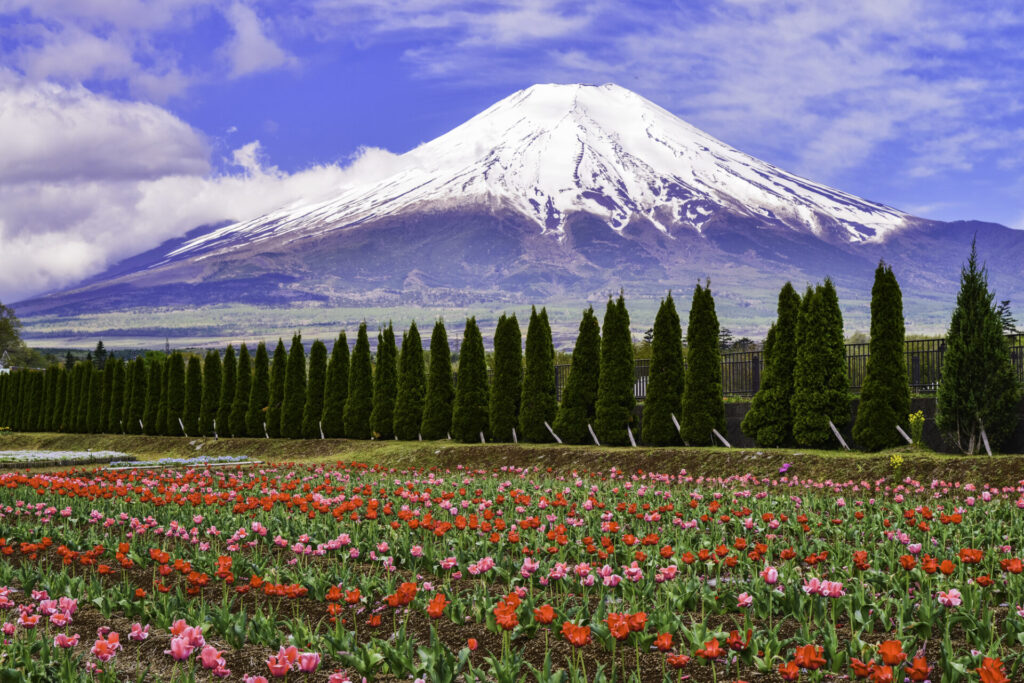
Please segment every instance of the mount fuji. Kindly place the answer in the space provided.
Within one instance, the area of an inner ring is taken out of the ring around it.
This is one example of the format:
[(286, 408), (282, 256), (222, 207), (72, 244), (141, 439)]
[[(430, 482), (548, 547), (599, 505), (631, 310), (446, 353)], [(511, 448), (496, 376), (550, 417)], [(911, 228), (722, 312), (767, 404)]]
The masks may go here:
[(937, 323), (955, 297), (959, 267), (975, 234), (1000, 296), (1024, 296), (1024, 286), (1016, 276), (1024, 259), (1024, 233), (984, 222), (934, 222), (801, 178), (730, 147), (642, 97), (617, 85), (547, 85), (517, 91), (449, 132), (400, 156), (398, 169), (388, 177), (346, 187), (324, 202), (283, 208), (253, 220), (204, 227), (119, 264), (77, 286), (17, 304), (31, 332), (33, 316), (73, 316), (83, 311), (125, 311), (149, 307), (198, 308), (236, 304), (276, 307), (309, 304), (323, 307), (480, 306), (497, 310), (510, 304), (596, 301), (623, 287), (628, 297), (659, 298), (667, 289), (688, 289), (696, 279), (711, 276), (716, 292), (739, 317), (732, 329), (755, 328), (772, 315), (776, 289), (788, 278), (799, 284), (831, 275), (856, 311), (864, 313), (875, 265), (881, 257), (893, 264), (903, 284), (909, 317), (919, 301), (921, 317)]

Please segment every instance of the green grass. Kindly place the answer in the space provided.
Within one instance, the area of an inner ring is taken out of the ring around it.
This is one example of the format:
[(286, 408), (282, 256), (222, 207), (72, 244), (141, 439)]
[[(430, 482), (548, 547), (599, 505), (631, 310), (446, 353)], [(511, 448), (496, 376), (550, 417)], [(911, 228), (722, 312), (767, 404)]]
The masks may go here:
[[(682, 470), (695, 477), (723, 477), (742, 474), (777, 477), (783, 464), (791, 463), (786, 476), (827, 481), (872, 481), (884, 479), (894, 483), (909, 477), (927, 484), (934, 480), (1012, 487), (1024, 478), (1024, 456), (1005, 455), (968, 457), (938, 454), (907, 447), (876, 453), (848, 452), (801, 449), (651, 448), (612, 448), (562, 445), (462, 444), (449, 441), (422, 442), (329, 440), (245, 439), (191, 439), (175, 437), (33, 433), (4, 433), (0, 435), (0, 450), (111, 450), (124, 452), (145, 461), (168, 457), (242, 455), (269, 463), (354, 461), (397, 468), (422, 467), (463, 467), (488, 469), (505, 466), (550, 468), (554, 472), (567, 473), (577, 470), (607, 471), (614, 467), (630, 473), (640, 470), (675, 474)], [(890, 463), (891, 454), (900, 453), (904, 463), (896, 470)]]

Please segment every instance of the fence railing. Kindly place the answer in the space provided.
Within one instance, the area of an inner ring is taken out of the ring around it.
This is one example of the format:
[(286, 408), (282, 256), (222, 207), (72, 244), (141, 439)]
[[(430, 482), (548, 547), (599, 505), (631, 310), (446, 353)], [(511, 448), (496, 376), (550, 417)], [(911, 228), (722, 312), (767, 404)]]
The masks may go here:
[[(946, 340), (939, 339), (912, 340), (905, 342), (905, 354), (911, 391), (915, 393), (931, 393), (936, 391), (940, 380)], [(763, 351), (722, 352), (722, 375), (723, 393), (727, 396), (753, 396), (758, 390), (765, 367)], [(846, 356), (851, 392), (858, 393), (864, 381), (869, 353), (869, 344), (865, 343), (846, 344)], [(637, 359), (635, 363), (634, 378), (634, 393), (637, 401), (643, 401), (646, 397), (650, 368), (650, 359)], [(1018, 380), (1024, 383), (1024, 334), (1007, 335), (1011, 350), (1011, 358)], [(555, 370), (557, 396), (559, 400), (568, 377), (571, 365), (556, 365)]]
[[(905, 354), (911, 391), (915, 393), (934, 393), (938, 387), (946, 344), (944, 337), (935, 339), (905, 341)], [(723, 395), (740, 397), (753, 396), (759, 388), (765, 367), (763, 350), (725, 352), (721, 354)], [(845, 350), (851, 391), (858, 394), (864, 381), (869, 353), (869, 343), (847, 344)], [(646, 397), (651, 361), (647, 359), (636, 359), (634, 371), (634, 394), (637, 401), (644, 401)], [(1018, 380), (1024, 384), (1024, 334), (1007, 335), (1011, 350), (1011, 360)], [(556, 392), (559, 402), (568, 379), (571, 364), (560, 364), (555, 366)], [(457, 376), (457, 372), (453, 372), (453, 381)]]

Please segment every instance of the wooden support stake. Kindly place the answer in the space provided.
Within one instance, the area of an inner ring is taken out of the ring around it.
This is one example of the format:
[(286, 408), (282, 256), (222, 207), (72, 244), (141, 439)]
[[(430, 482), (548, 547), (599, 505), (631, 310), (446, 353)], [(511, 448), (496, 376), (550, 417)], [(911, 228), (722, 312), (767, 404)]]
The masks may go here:
[(185, 438), (188, 438), (188, 436), (184, 429), (184, 426), (181, 417), (177, 417), (178, 421), (180, 426), (181, 426), (182, 431)]
[(592, 425), (588, 422), (588, 429), (596, 446), (600, 446), (601, 445), (596, 434), (593, 429)]
[(828, 421), (831, 429), (834, 434), (842, 446), (845, 450), (849, 451), (850, 449), (837, 428), (830, 419)]
[(634, 436), (628, 424), (627, 427), (627, 431), (629, 438), (632, 447), (636, 447), (637, 444), (636, 444)]
[(481, 443), (486, 443), (485, 439), (484, 434), (481, 430), (479, 433)]
[(262, 423), (265, 434), (265, 438), (268, 439), (270, 438), (269, 435), (266, 422), (264, 420)]
[(547, 421), (544, 421), (544, 424), (548, 430), (558, 443), (562, 445), (562, 441), (559, 436), (555, 433), (550, 425)]
[(714, 436), (715, 436), (728, 448), (732, 447), (730, 443), (714, 428), (712, 428), (712, 432)]
[(906, 440), (908, 444), (913, 445), (913, 441), (911, 437), (903, 430), (901, 426), (897, 424), (896, 429), (902, 437)]
[(670, 413), (672, 421), (680, 436), (681, 436), (681, 428), (679, 423), (674, 413)]
[(517, 445), (518, 443), (517, 433), (515, 427), (512, 427), (512, 434), (514, 443)]
[(318, 423), (321, 441), (325, 439), (325, 436), (322, 427), (322, 421), (318, 421)]
[(993, 456), (992, 455), (992, 451), (984, 428), (982, 425), (981, 430), (981, 434), (984, 446), (989, 457)]

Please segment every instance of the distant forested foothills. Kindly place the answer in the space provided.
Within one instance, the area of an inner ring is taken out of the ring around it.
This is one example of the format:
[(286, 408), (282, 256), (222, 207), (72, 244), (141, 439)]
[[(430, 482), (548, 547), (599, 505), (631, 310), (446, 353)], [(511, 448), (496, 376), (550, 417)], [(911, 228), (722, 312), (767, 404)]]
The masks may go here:
[[(359, 326), (353, 348), (342, 331), (331, 352), (318, 340), (307, 354), (300, 334), (269, 349), (264, 342), (199, 355), (151, 352), (130, 360), (109, 356), (0, 375), (0, 430), (136, 434), (201, 437), (401, 439), (454, 439), (464, 441), (673, 446), (711, 446), (725, 431), (721, 333), (709, 281), (695, 286), (687, 324), (683, 328), (671, 292), (662, 301), (652, 330), (646, 336), (651, 358), (640, 423), (635, 387), (635, 348), (624, 294), (608, 299), (601, 323), (592, 307), (583, 312), (567, 380), (556, 388), (556, 357), (546, 308), (532, 309), (528, 322), (502, 315), (494, 334), (492, 355), (488, 358), (476, 319), (467, 319), (455, 368), (443, 319), (434, 323), (427, 352), (415, 322), (398, 338), (392, 324), (377, 331), (376, 353), (371, 353), (368, 325)], [(764, 369), (741, 430), (764, 447), (837, 448), (836, 432), (851, 422), (851, 387), (839, 297), (833, 282), (829, 279), (800, 293), (788, 282), (779, 293), (777, 317), (762, 347)], [(974, 248), (961, 273), (961, 288), (943, 347), (935, 422), (949, 441), (965, 453), (978, 453), (985, 441), (996, 450), (1015, 430), (1021, 389), (1007, 335), (1007, 306), (997, 306)], [(900, 445), (912, 430), (902, 294), (890, 266), (879, 263), (872, 292), (870, 341), (852, 433), (857, 447), (870, 451)]]

